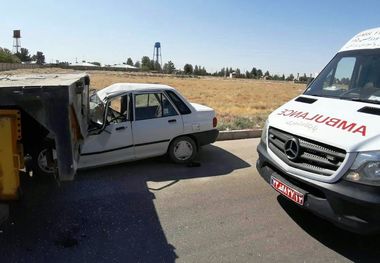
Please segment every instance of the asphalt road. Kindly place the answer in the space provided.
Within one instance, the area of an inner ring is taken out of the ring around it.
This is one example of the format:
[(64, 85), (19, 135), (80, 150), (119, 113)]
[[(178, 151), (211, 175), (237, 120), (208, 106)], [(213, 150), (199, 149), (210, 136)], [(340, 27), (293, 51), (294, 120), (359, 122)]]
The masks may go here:
[(0, 262), (209, 262), (344, 262), (348, 261), (363, 262), (378, 262), (380, 257), (380, 237), (363, 237), (346, 232), (300, 209), (280, 196), (262, 180), (255, 169), (257, 139), (219, 142), (203, 148), (199, 157), (200, 167), (189, 167), (172, 164), (164, 158), (154, 159), (80, 172), (75, 181), (58, 185), (48, 182), (24, 182), (24, 199), (20, 202), (11, 206), (11, 219), (0, 230)]

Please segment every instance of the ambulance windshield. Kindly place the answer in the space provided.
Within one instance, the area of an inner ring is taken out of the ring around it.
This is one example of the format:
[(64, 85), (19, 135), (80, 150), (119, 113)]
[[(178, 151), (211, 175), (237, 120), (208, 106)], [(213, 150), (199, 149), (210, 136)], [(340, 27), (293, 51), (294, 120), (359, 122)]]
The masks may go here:
[(356, 50), (338, 53), (331, 61), (308, 87), (304, 94), (307, 95), (336, 98), (350, 100), (367, 102), (372, 103), (380, 103), (380, 50)]

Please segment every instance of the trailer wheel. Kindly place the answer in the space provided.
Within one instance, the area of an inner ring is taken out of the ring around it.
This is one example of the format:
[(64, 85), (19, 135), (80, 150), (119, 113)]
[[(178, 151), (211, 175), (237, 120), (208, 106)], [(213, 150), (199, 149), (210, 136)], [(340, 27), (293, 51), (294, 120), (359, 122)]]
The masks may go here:
[(197, 147), (193, 139), (189, 137), (185, 136), (181, 137), (179, 137), (173, 140), (170, 145), (168, 150), (169, 156), (172, 161), (176, 163), (180, 163), (180, 164), (192, 162), (196, 156), (197, 152)]
[(33, 177), (38, 178), (46, 178), (54, 175), (55, 174), (56, 166), (56, 153), (53, 144), (48, 142), (45, 142), (35, 148), (33, 154), (32, 153), (33, 169)]

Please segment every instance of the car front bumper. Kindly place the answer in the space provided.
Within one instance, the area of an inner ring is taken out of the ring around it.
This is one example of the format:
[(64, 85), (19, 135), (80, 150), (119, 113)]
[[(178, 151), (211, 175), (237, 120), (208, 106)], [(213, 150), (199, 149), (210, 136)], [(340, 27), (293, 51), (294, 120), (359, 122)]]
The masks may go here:
[(378, 187), (363, 185), (342, 180), (335, 183), (325, 183), (317, 181), (303, 180), (289, 174), (285, 172), (283, 168), (273, 162), (268, 154), (266, 147), (261, 141), (257, 148), (259, 155), (256, 165), (257, 169), (266, 182), (270, 184), (271, 177), (276, 178), (296, 190), (304, 194), (304, 204), (302, 207), (340, 227), (355, 233), (368, 234), (380, 232), (380, 188)]

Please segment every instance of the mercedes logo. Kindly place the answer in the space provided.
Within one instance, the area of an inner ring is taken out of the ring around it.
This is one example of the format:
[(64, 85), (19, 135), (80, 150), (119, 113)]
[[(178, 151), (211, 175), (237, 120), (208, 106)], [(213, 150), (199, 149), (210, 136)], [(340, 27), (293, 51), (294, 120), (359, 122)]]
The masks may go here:
[(284, 151), (287, 156), (289, 160), (294, 160), (298, 158), (300, 150), (299, 142), (298, 139), (294, 138), (292, 138), (286, 141), (284, 149)]

